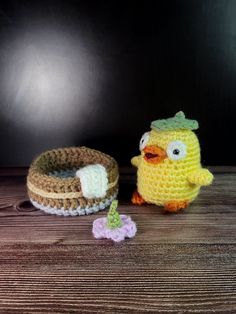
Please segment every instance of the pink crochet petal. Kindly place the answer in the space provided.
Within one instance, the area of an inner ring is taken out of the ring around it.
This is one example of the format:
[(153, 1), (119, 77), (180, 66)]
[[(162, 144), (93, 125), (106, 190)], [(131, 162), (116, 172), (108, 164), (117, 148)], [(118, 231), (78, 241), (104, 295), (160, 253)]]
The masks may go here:
[(132, 220), (126, 227), (126, 236), (130, 238), (134, 237), (135, 235), (137, 230), (136, 225)]
[(100, 239), (105, 237), (106, 218), (104, 217), (105, 218), (100, 218), (95, 220), (93, 223), (93, 227), (92, 231), (95, 238)]
[(127, 237), (130, 238), (134, 237), (137, 231), (136, 224), (132, 221), (130, 217), (125, 215), (121, 215), (122, 225), (120, 228), (112, 229), (108, 228), (107, 225), (107, 218), (104, 218), (106, 217), (96, 219), (93, 223), (93, 228), (92, 232), (93, 232), (95, 238), (99, 239), (104, 238), (111, 239), (116, 242), (119, 242), (123, 240)]
[(120, 241), (124, 240), (125, 236), (124, 232), (122, 232), (124, 231), (120, 229), (122, 228), (117, 228), (113, 230), (107, 230), (107, 237), (111, 239), (116, 242), (120, 242)]

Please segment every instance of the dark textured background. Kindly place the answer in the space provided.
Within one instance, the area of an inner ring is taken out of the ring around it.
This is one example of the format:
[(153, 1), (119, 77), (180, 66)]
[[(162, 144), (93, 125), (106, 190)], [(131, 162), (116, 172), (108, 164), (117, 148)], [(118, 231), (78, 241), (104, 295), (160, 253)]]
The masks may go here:
[(99, 149), (112, 155), (123, 165), (128, 165), (131, 156), (138, 153), (138, 143), (141, 136), (149, 127), (151, 121), (158, 118), (169, 117), (182, 108), (190, 118), (196, 118), (200, 124), (198, 132), (201, 142), (203, 164), (235, 164), (235, 157), (233, 153), (236, 94), (236, 1), (232, 0), (128, 1), (17, 1), (8, 0), (0, 5), (0, 126), (1, 142), (0, 165), (28, 165), (34, 156), (49, 148), (73, 145), (85, 145)]

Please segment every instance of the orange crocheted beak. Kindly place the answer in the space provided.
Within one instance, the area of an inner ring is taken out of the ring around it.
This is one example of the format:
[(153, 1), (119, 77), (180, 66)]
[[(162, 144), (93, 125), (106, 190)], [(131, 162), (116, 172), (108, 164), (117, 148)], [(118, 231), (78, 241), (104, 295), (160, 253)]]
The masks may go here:
[(143, 151), (144, 153), (144, 158), (148, 163), (157, 164), (158, 164), (164, 160), (167, 156), (166, 152), (164, 150), (157, 146), (153, 145), (148, 145), (150, 146), (146, 146)]

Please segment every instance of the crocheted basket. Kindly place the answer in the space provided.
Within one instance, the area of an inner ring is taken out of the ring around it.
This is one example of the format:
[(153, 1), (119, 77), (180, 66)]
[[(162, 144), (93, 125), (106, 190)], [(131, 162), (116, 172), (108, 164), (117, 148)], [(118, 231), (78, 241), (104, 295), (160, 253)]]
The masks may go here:
[(67, 216), (83, 215), (93, 213), (103, 209), (111, 204), (112, 200), (116, 198), (118, 191), (118, 166), (115, 160), (108, 155), (96, 150), (85, 147), (69, 147), (71, 148), (56, 149), (44, 152), (34, 160), (30, 167), (27, 179), (27, 186), (29, 198), (34, 206), (48, 213)]

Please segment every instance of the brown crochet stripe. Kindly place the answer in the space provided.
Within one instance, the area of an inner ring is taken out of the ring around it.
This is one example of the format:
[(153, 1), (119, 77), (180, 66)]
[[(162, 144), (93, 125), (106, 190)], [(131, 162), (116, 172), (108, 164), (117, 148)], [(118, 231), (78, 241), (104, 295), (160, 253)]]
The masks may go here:
[[(70, 199), (83, 197), (83, 196), (82, 192), (71, 192), (63, 193), (47, 192), (38, 188), (35, 186), (29, 181), (28, 180), (27, 186), (30, 191), (43, 197), (55, 199), (60, 199), (58, 198), (65, 199)], [(110, 183), (109, 182), (108, 189), (109, 189), (117, 185), (118, 181), (118, 176), (115, 181)]]
[[(61, 208), (61, 207), (68, 208), (75, 208), (79, 206), (84, 207), (88, 205), (92, 206), (99, 203), (102, 199), (95, 199), (89, 200), (83, 197), (82, 196), (81, 186), (79, 178), (76, 177), (72, 178), (60, 178), (47, 175), (47, 173), (60, 170), (64, 170), (72, 168), (76, 168), (78, 169), (87, 165), (100, 163), (106, 168), (108, 175), (108, 183), (110, 187), (108, 191), (105, 199), (113, 194), (118, 188), (118, 166), (115, 160), (110, 156), (99, 151), (84, 147), (68, 147), (70, 148), (53, 149), (55, 150), (48, 151), (42, 154), (34, 160), (29, 170), (27, 179), (28, 193), (31, 199), (46, 206)], [(36, 188), (31, 191), (32, 186)], [(63, 197), (66, 193), (68, 197)], [(55, 197), (57, 193), (59, 197)], [(42, 193), (35, 193), (39, 191)], [(45, 197), (47, 196), (53, 196), (51, 197)]]
[(68, 209), (74, 208), (74, 209), (80, 206), (81, 208), (85, 208), (86, 206), (91, 207), (94, 205), (98, 205), (101, 201), (104, 201), (112, 196), (118, 192), (118, 188), (114, 189), (113, 187), (107, 194), (105, 198), (89, 199), (84, 198), (84, 197), (72, 199), (50, 199), (42, 197), (28, 190), (28, 192), (29, 198), (36, 202), (45, 206)]

